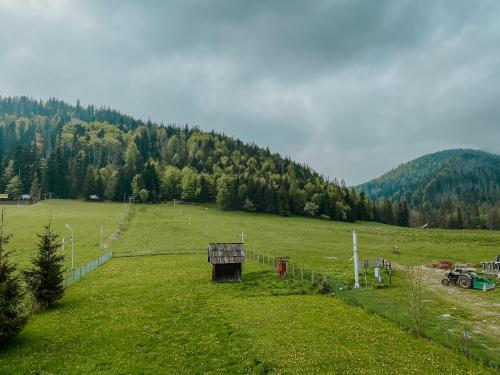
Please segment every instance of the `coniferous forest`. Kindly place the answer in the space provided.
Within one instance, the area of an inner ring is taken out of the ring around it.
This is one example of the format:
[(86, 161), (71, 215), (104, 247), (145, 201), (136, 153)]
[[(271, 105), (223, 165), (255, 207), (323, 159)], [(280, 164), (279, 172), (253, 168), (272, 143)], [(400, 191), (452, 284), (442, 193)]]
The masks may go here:
[(281, 215), (305, 215), (340, 221), (373, 220), (408, 226), (408, 210), (404, 202), (394, 204), (396, 214), (386, 215), (387, 203), (377, 206), (363, 194), (346, 187), (345, 183), (328, 180), (307, 166), (296, 163), (269, 150), (214, 132), (205, 132), (195, 127), (158, 124), (138, 120), (109, 108), (81, 107), (79, 100), (74, 107), (56, 99), (39, 101), (24, 97), (0, 97), (0, 153), (1, 167), (0, 192), (9, 194), (10, 199), (17, 200), (23, 194), (28, 194), (34, 199), (55, 198), (111, 200), (158, 203), (175, 199), (187, 202), (218, 202), (223, 209), (273, 213)]
[(427, 155), (400, 166), (379, 178), (357, 187), (357, 191), (362, 191), (383, 206), (385, 201), (394, 201), (405, 200), (410, 208), (410, 224), (414, 226), (421, 226), (427, 224), (432, 227), (438, 227), (456, 229), (469, 228), (500, 229), (500, 156), (475, 150), (458, 149), (443, 151)]

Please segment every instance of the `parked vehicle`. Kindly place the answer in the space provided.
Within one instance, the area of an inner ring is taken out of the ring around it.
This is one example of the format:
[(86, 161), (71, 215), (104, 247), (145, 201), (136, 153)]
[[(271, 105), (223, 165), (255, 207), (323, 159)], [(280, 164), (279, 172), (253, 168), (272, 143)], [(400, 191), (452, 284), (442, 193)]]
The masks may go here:
[(496, 286), (494, 282), (488, 279), (483, 277), (479, 277), (473, 268), (457, 268), (449, 272), (445, 273), (445, 277), (442, 281), (442, 284), (446, 286), (453, 285), (458, 285), (462, 288), (466, 289), (470, 289), (487, 290), (494, 289)]
[(461, 274), (461, 269), (455, 268), (455, 269), (449, 272), (445, 273), (445, 277), (446, 278), (442, 279), (442, 284), (446, 286), (452, 285), (456, 285)]

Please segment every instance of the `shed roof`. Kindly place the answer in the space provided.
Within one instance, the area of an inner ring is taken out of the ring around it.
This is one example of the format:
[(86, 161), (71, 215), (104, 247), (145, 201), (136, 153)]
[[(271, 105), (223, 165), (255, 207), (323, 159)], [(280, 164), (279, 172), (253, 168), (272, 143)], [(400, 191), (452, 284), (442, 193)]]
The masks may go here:
[(210, 243), (208, 247), (208, 254), (211, 264), (222, 264), (243, 263), (245, 259), (245, 254), (244, 247), (242, 243)]

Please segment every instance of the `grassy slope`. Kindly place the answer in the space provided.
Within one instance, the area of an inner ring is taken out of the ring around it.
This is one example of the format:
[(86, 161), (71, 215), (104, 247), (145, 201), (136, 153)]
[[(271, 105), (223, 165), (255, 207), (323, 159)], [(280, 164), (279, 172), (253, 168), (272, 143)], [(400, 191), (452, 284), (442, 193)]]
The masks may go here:
[[(213, 206), (162, 205), (158, 206), (136, 206), (141, 219), (133, 222), (131, 229), (117, 244), (115, 251), (126, 251), (205, 248), (207, 241), (233, 242), (240, 239), (239, 234), (244, 230), (246, 247), (269, 255), (289, 257), (290, 261), (327, 275), (334, 279), (352, 280), (352, 238), (351, 231), (354, 227), (358, 233), (360, 259), (373, 259), (377, 256), (386, 258), (400, 264), (422, 264), (441, 259), (449, 259), (462, 262), (477, 263), (482, 260), (493, 259), (499, 251), (500, 232), (478, 231), (422, 230), (396, 227), (372, 223), (343, 223), (295, 217), (283, 218), (277, 216), (236, 212), (224, 212)], [(427, 333), (436, 339), (457, 349), (462, 347), (461, 337), (464, 326), (469, 326), (471, 331), (471, 353), (482, 360), (500, 367), (500, 298), (497, 291), (485, 293), (441, 286), (439, 280), (428, 283), (428, 320)], [(408, 315), (404, 284), (401, 273), (396, 271), (394, 277), (394, 287), (389, 289), (363, 291), (352, 295), (353, 300), (408, 327), (412, 324)], [(391, 248), (396, 243), (400, 247), (400, 254), (393, 254)], [(209, 225), (208, 238), (205, 238), (205, 223)]]
[(13, 234), (10, 248), (14, 248), (16, 251), (13, 256), (21, 268), (28, 267), (30, 258), (36, 253), (36, 248), (38, 241), (36, 234), (42, 231), (43, 227), (47, 225), (51, 215), (54, 230), (60, 234), (60, 241), (64, 236), (66, 245), (65, 250), (66, 255), (65, 264), (69, 270), (71, 266), (71, 247), (68, 230), (64, 226), (68, 223), (74, 231), (75, 239), (75, 267), (83, 265), (105, 252), (100, 249), (100, 233), (97, 222), (100, 221), (104, 227), (104, 239), (108, 237), (117, 229), (117, 216), (120, 217), (125, 211), (126, 205), (114, 203), (105, 203), (101, 204), (76, 201), (52, 200), (42, 202), (33, 206), (11, 206), (5, 205), (0, 207), (5, 209), (6, 231)]
[[(391, 324), (332, 298), (316, 295), (272, 297), (268, 290), (255, 287), (254, 281), (274, 277), (253, 262), (245, 266), (247, 281), (241, 285), (210, 283), (210, 272), (204, 255), (193, 255), (117, 258), (69, 289), (58, 309), (37, 314), (26, 329), (0, 357), (0, 373), (10, 374), (35, 372), (75, 374), (114, 373), (262, 373), (269, 371), (280, 373), (394, 373), (394, 368), (399, 373), (481, 373), (486, 371), (460, 356), (430, 342), (410, 336)], [(284, 283), (274, 282), (274, 288), (288, 288)]]
[[(448, 258), (470, 262), (491, 258), (497, 253), (496, 246), (500, 238), (500, 234), (494, 232), (466, 231), (420, 231), (367, 223), (353, 224), (338, 223), (302, 218), (282, 218), (274, 216), (233, 212), (223, 212), (214, 207), (161, 205), (163, 206), (136, 206), (138, 213), (129, 230), (111, 247), (114, 251), (206, 248), (207, 241), (238, 241), (241, 230), (245, 231), (247, 247), (277, 256), (289, 256), (291, 260), (332, 276), (347, 279), (351, 278), (351, 229), (356, 228), (359, 234), (361, 258), (367, 257), (371, 259), (377, 255), (390, 258), (400, 263), (419, 263), (437, 259)], [(15, 258), (25, 265), (36, 241), (33, 231), (41, 229), (48, 215), (50, 205), (57, 230), (64, 231), (64, 223), (69, 222), (77, 231), (77, 261), (81, 264), (101, 253), (98, 245), (99, 237), (96, 223), (98, 219), (105, 224), (107, 236), (113, 231), (116, 222), (115, 215), (124, 212), (124, 206), (119, 204), (94, 204), (66, 201), (52, 201), (30, 208), (8, 208), (8, 229), (16, 234), (11, 244), (19, 250)], [(463, 298), (472, 303), (478, 299), (483, 303), (498, 304), (498, 293), (461, 292), (455, 302), (446, 300), (443, 304), (438, 290), (429, 297), (434, 300), (433, 314), (438, 318), (453, 307), (451, 332), (454, 338), (460, 334), (457, 327), (478, 318), (461, 307)], [(357, 297), (392, 313), (395, 302), (398, 314), (403, 316), (404, 305), (400, 305), (402, 288), (395, 288), (359, 293)], [(482, 345), (492, 348), (486, 358), (497, 357), (499, 350), (498, 337), (486, 336)], [(394, 241), (398, 243), (402, 254), (394, 256), (389, 252)], [(89, 314), (93, 307), (88, 306), (74, 317), (76, 321)], [(269, 290), (269, 285), (265, 284), (244, 293), (251, 296), (263, 288)], [(104, 270), (98, 272), (104, 280), (113, 275)], [(473, 333), (473, 345), (477, 345), (478, 339), (483, 334)], [(83, 300), (85, 291), (83, 291), (71, 301)], [(209, 223), (209, 236), (205, 239), (205, 223)], [(442, 324), (433, 323), (436, 330), (444, 331)], [(116, 287), (113, 283), (103, 286), (111, 291)], [(27, 332), (41, 319), (37, 316)], [(141, 259), (130, 263), (139, 268)], [(490, 310), (488, 305), (475, 311)], [(273, 340), (261, 345), (275, 345)], [(90, 292), (95, 286), (86, 284)], [(80, 284), (70, 289), (70, 296), (74, 288), (80, 288)], [(105, 302), (109, 296), (98, 298)], [(145, 284), (150, 278), (143, 275)], [(139, 306), (141, 302), (137, 299), (134, 304)], [(50, 319), (52, 313), (43, 319)], [(187, 225), (191, 216), (191, 226)]]
[[(350, 276), (352, 251), (352, 228), (358, 231), (360, 258), (368, 258), (373, 260), (376, 256), (387, 258), (403, 264), (419, 264), (441, 259), (453, 259), (457, 261), (476, 263), (480, 261), (493, 259), (499, 251), (500, 239), (500, 232), (478, 231), (422, 230), (395, 227), (373, 223), (344, 223), (297, 217), (285, 218), (273, 215), (238, 212), (224, 212), (213, 206), (163, 205), (159, 206), (136, 206), (142, 220), (135, 220), (132, 224), (132, 229), (117, 244), (117, 250), (123, 251), (206, 248), (207, 241), (230, 242), (239, 241), (241, 230), (245, 233), (245, 243), (248, 248), (275, 256), (288, 256), (292, 261), (307, 265), (322, 273), (343, 274), (348, 270)], [(399, 255), (394, 256), (391, 251), (393, 244), (398, 244), (400, 251)], [(205, 224), (209, 225), (208, 240), (204, 233)], [(187, 225), (191, 216), (191, 226)]]

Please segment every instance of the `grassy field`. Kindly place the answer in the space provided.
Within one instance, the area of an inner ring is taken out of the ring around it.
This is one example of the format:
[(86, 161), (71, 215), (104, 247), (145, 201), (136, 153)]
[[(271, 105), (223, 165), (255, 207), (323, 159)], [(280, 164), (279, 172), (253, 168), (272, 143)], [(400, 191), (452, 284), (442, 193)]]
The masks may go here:
[[(283, 218), (276, 216), (221, 211), (215, 206), (162, 205), (150, 206), (136, 205), (136, 214), (128, 229), (111, 247), (115, 254), (146, 251), (198, 250), (204, 254), (117, 258), (69, 288), (67, 295), (56, 310), (36, 314), (24, 332), (7, 351), (0, 353), (0, 373), (24, 373), (36, 370), (49, 373), (180, 373), (185, 372), (266, 373), (315, 373), (319, 372), (368, 373), (435, 373), (475, 373), (488, 372), (461, 355), (425, 340), (415, 338), (395, 325), (338, 299), (312, 294), (309, 284), (297, 281), (278, 281), (271, 270), (250, 260), (245, 265), (243, 284), (218, 285), (210, 283), (205, 251), (207, 242), (237, 242), (244, 231), (246, 248), (274, 256), (287, 256), (290, 261), (329, 277), (350, 282), (352, 278), (352, 228), (358, 231), (360, 259), (372, 259), (376, 256), (388, 258), (399, 264), (421, 264), (443, 259), (475, 263), (497, 256), (500, 233), (481, 231), (412, 230), (369, 223), (350, 224), (302, 218)], [(15, 234), (11, 247), (17, 248), (16, 258), (23, 267), (35, 250), (36, 238), (33, 233), (43, 227), (51, 210), (55, 228), (65, 234), (64, 224), (68, 222), (76, 230), (78, 266), (100, 255), (97, 219), (103, 223), (108, 237), (117, 227), (116, 217), (124, 214), (126, 206), (121, 204), (96, 204), (66, 201), (50, 201), (31, 207), (8, 207), (7, 212), (7, 229)], [(500, 299), (497, 291), (489, 293), (432, 287), (433, 278), (429, 278), (429, 332), (445, 341), (459, 340), (463, 324), (471, 324), (471, 352), (491, 364), (500, 357), (500, 337), (494, 328), (499, 327)], [(395, 272), (394, 287), (351, 292), (352, 302), (370, 306), (372, 310), (401, 324), (406, 321), (402, 272)], [(392, 255), (391, 248), (395, 242), (399, 245), (400, 255)]]
[[(459, 355), (428, 341), (411, 336), (394, 325), (331, 297), (303, 294), (307, 292), (291, 282), (277, 281), (273, 273), (252, 262), (245, 266), (245, 282), (241, 284), (214, 284), (210, 282), (210, 269), (203, 254), (140, 257), (115, 259), (70, 288), (66, 296), (56, 309), (36, 314), (26, 329), (0, 357), (0, 373), (11, 374), (26, 373), (89, 374), (103, 373), (134, 374), (224, 373), (229, 374), (264, 373), (341, 373), (348, 374), (367, 373), (380, 374), (385, 373), (412, 374), (417, 373), (438, 374), (467, 373), (476, 374), (489, 372)], [(291, 295), (274, 296), (281, 291)]]
[(65, 264), (67, 268), (71, 269), (71, 251), (70, 234), (64, 225), (69, 224), (74, 231), (75, 243), (75, 267), (81, 266), (105, 253), (100, 247), (100, 230), (98, 226), (98, 221), (104, 226), (103, 235), (105, 240), (114, 233), (126, 211), (126, 205), (114, 203), (90, 203), (78, 201), (50, 200), (31, 206), (3, 205), (0, 209), (5, 209), (5, 230), (13, 235), (10, 248), (15, 250), (13, 257), (21, 269), (29, 266), (29, 261), (37, 251), (38, 238), (36, 234), (41, 232), (44, 226), (48, 224), (50, 217), (55, 231), (60, 234), (60, 242), (65, 237)]
[[(401, 264), (421, 264), (443, 259), (451, 259), (462, 262), (477, 263), (483, 260), (492, 260), (500, 251), (500, 232), (477, 231), (423, 230), (396, 227), (372, 223), (343, 223), (298, 217), (284, 218), (272, 215), (238, 212), (224, 212), (213, 206), (181, 205), (174, 207), (170, 204), (158, 206), (136, 206), (141, 219), (133, 222), (133, 230), (124, 237), (127, 241), (121, 241), (118, 249), (127, 251), (173, 249), (205, 249), (207, 242), (236, 242), (241, 240), (241, 231), (245, 236), (245, 243), (248, 248), (278, 256), (288, 256), (292, 262), (307, 264), (320, 272), (342, 274), (351, 269), (352, 245), (352, 229), (356, 229), (358, 233), (360, 259), (373, 259), (377, 256), (390, 259)], [(392, 252), (392, 244), (398, 244), (401, 253), (395, 256)], [(205, 224), (208, 224), (208, 237), (205, 236)], [(137, 236), (142, 232), (145, 236)]]
[[(244, 231), (245, 248), (276, 257), (287, 256), (290, 262), (314, 271), (319, 275), (327, 275), (330, 280), (344, 280), (352, 284), (352, 229), (357, 229), (360, 259), (369, 259), (371, 263), (376, 256), (389, 259), (394, 263), (401, 265), (427, 264), (444, 259), (474, 264), (495, 258), (500, 251), (500, 232), (479, 231), (422, 230), (389, 226), (375, 223), (343, 223), (296, 217), (284, 218), (278, 216), (238, 212), (224, 212), (213, 206), (176, 205), (144, 206), (137, 205), (137, 214), (140, 220), (134, 220), (130, 229), (116, 244), (115, 251), (121, 252), (200, 249), (205, 249), (207, 242), (232, 242), (241, 240), (241, 232)], [(427, 270), (427, 299), (426, 334), (436, 340), (457, 350), (463, 347), (462, 338), (464, 326), (470, 331), (470, 351), (473, 356), (494, 366), (500, 366), (500, 298), (497, 291), (485, 293), (473, 290), (464, 290), (441, 286), (442, 271)], [(347, 297), (351, 301), (396, 322), (406, 328), (412, 328), (405, 295), (404, 273), (396, 270), (393, 277), (393, 287), (384, 289), (371, 289), (350, 293)], [(399, 246), (400, 254), (392, 254), (392, 247), (395, 243)], [(368, 280), (372, 285), (375, 279), (371, 275)], [(208, 236), (205, 235), (205, 225), (208, 225)]]

